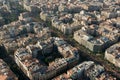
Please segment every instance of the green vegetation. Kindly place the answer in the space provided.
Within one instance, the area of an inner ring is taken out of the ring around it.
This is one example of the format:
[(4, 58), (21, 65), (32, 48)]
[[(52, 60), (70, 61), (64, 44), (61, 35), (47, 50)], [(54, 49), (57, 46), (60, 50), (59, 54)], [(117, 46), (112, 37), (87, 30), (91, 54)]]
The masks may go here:
[[(42, 58), (44, 59), (40, 59), (47, 64), (47, 66), (50, 62), (55, 61), (55, 59), (64, 57), (58, 52), (54, 51), (48, 54), (39, 55), (39, 57), (44, 57)], [(41, 58), (37, 58), (39, 59)]]

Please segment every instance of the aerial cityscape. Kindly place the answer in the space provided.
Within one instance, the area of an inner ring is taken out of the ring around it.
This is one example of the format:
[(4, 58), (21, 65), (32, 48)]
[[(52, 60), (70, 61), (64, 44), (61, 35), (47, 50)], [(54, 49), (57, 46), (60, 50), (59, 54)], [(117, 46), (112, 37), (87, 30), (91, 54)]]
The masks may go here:
[(0, 0), (0, 80), (120, 80), (120, 0)]

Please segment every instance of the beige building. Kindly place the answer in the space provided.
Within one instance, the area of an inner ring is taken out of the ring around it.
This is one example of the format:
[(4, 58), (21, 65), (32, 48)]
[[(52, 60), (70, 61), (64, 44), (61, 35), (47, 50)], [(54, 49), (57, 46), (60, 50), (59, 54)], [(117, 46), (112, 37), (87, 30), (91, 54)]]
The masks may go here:
[[(74, 39), (80, 44), (81, 44), (90, 50), (94, 52), (101, 52), (105, 50), (105, 49), (109, 47), (113, 44), (117, 42), (118, 42), (120, 35), (119, 37), (120, 33), (119, 35), (119, 29), (114, 27), (115, 26), (110, 25), (110, 22), (108, 26), (108, 24), (104, 24), (104, 23), (99, 26), (95, 25), (85, 26), (83, 27), (79, 30), (75, 32), (74, 33)], [(107, 21), (105, 22), (107, 23)]]
[(118, 44), (115, 44), (109, 48), (105, 51), (105, 58), (110, 62), (114, 64), (115, 66), (120, 67), (120, 43), (116, 43)]
[[(72, 65), (76, 65), (79, 59), (79, 55), (77, 49), (73, 47), (68, 44), (63, 39), (54, 37), (52, 37), (47, 40), (42, 41), (38, 41), (38, 43), (34, 45), (29, 45), (25, 48), (19, 48), (15, 51), (14, 55), (15, 59), (15, 61), (25, 74), (32, 80), (46, 80), (50, 79), (54, 77), (58, 74), (65, 70)], [(47, 65), (46, 62), (43, 61), (43, 57), (45, 60), (47, 55), (48, 56), (55, 50), (52, 50), (56, 47), (58, 48), (58, 52), (64, 57), (58, 58), (57, 58), (51, 62), (47, 62), (49, 63)], [(63, 48), (64, 48), (64, 50), (60, 49)], [(68, 46), (63, 46), (66, 45)]]

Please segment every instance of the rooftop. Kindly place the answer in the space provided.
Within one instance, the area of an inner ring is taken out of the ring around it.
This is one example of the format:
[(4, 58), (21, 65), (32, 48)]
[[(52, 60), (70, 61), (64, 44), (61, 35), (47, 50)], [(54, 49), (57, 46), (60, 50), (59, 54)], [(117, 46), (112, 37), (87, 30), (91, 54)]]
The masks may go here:
[(12, 79), (13, 80), (17, 80), (17, 79), (16, 75), (12, 72), (6, 63), (1, 59), (0, 60), (0, 79), (3, 80)]

